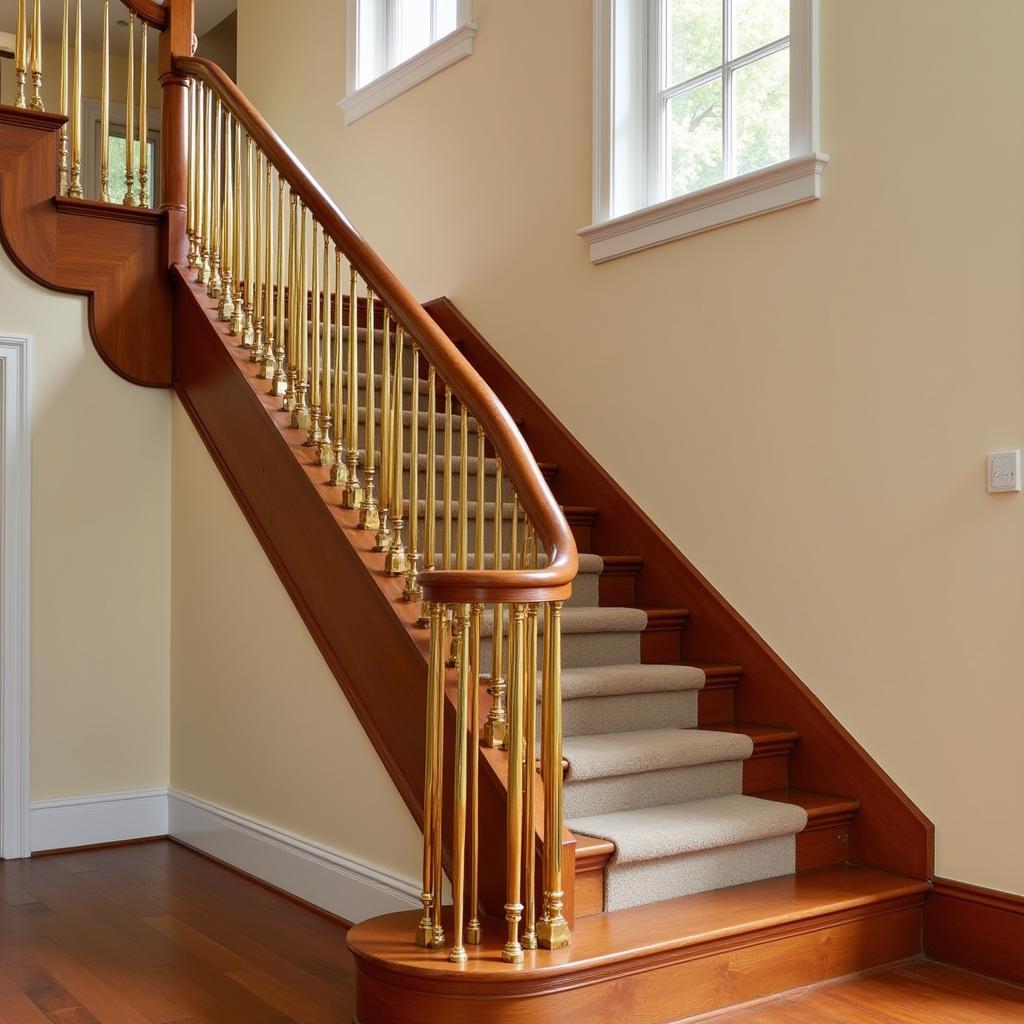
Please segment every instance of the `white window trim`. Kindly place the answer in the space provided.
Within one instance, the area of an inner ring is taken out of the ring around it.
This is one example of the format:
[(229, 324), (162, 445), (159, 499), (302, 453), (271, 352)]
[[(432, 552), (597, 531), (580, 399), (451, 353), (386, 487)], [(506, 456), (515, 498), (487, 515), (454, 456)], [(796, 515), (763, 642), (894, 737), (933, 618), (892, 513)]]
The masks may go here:
[(31, 458), (29, 353), (31, 341), (27, 336), (0, 335), (0, 384), (3, 404), (2, 435), (0, 442), (0, 492), (2, 496), (2, 533), (0, 537), (0, 643), (0, 807), (0, 858), (15, 859), (30, 856), (30, 623), (30, 462)]
[(478, 26), (471, 19), (471, 0), (458, 0), (457, 26), (455, 30), (360, 88), (355, 88), (358, 56), (358, 0), (349, 0), (347, 28), (347, 94), (338, 104), (343, 111), (346, 125), (351, 124), (460, 60), (472, 54)]
[[(615, 161), (613, 129), (617, 88), (622, 92), (647, 89), (647, 67), (615, 68), (615, 0), (594, 0), (594, 24), (593, 223), (577, 232), (590, 246), (590, 261), (597, 263), (775, 210), (818, 199), (821, 195), (821, 176), (829, 157), (819, 151), (818, 44), (818, 0), (791, 0), (790, 39), (791, 68), (790, 83), (790, 160), (616, 217), (611, 217)], [(626, 173), (646, 178), (648, 145), (645, 137), (628, 145), (632, 157)], [(619, 20), (618, 31), (627, 34), (645, 31), (641, 17)], [(646, 135), (651, 129), (642, 118), (629, 126)], [(634, 7), (639, 13), (644, 5), (635, 2)]]

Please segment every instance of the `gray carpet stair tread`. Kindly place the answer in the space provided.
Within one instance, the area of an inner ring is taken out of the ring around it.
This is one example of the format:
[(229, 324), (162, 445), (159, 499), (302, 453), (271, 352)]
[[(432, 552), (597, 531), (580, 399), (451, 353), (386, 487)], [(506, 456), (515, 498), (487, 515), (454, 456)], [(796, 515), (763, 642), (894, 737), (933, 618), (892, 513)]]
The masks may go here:
[(806, 828), (807, 814), (804, 808), (751, 797), (735, 795), (685, 803), (624, 811), (567, 821), (567, 825), (574, 832), (612, 841), (617, 847), (611, 863), (623, 864), (650, 861), (771, 838), (794, 835)]
[[(702, 689), (705, 683), (705, 673), (701, 669), (690, 666), (653, 664), (626, 664), (618, 665), (563, 669), (561, 678), (563, 700), (568, 700), (647, 693), (663, 693), (689, 691)], [(538, 700), (541, 695), (538, 687)]]
[[(626, 633), (639, 633), (646, 629), (648, 618), (646, 612), (640, 609), (629, 608), (582, 607), (564, 607), (561, 613), (561, 634)], [(484, 616), (481, 627), (481, 635), (485, 637), (493, 636), (493, 612), (487, 611)]]
[(569, 765), (567, 782), (627, 775), (700, 765), (745, 760), (753, 753), (753, 743), (749, 737), (740, 734), (698, 729), (659, 729), (617, 733), (564, 737), (563, 756)]

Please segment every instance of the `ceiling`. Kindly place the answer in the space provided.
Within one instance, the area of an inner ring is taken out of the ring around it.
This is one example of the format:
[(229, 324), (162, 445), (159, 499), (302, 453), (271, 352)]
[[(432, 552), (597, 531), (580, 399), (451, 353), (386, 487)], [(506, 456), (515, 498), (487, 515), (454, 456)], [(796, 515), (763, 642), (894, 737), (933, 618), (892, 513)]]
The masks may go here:
[[(195, 0), (196, 34), (200, 36), (212, 29), (237, 8), (237, 0)], [(86, 49), (100, 50), (102, 43), (103, 0), (82, 0), (82, 22), (83, 44)], [(111, 48), (115, 53), (127, 53), (127, 9), (117, 0), (110, 0)], [(43, 37), (58, 43), (61, 37), (63, 0), (42, 0)], [(17, 19), (17, 0), (0, 0), (0, 33), (14, 33)], [(34, 0), (25, 0), (31, 20)], [(73, 20), (76, 0), (70, 0), (69, 7)], [(149, 45), (154, 46), (155, 37), (151, 35)], [(124, 21), (125, 25), (119, 25), (118, 21)]]

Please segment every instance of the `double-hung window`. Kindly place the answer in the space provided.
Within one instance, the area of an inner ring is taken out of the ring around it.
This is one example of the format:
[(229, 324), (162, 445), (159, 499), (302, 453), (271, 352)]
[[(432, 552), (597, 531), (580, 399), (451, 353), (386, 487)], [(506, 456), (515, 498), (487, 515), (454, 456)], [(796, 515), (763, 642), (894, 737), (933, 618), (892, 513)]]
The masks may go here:
[(350, 123), (470, 53), (476, 28), (471, 19), (470, 0), (349, 0), (348, 37), (348, 93), (340, 104), (345, 112), (346, 122)]
[(595, 125), (594, 224), (580, 232), (591, 244), (591, 258), (598, 261), (820, 196), (820, 174), (828, 158), (817, 152), (816, 67), (816, 0), (595, 0)]

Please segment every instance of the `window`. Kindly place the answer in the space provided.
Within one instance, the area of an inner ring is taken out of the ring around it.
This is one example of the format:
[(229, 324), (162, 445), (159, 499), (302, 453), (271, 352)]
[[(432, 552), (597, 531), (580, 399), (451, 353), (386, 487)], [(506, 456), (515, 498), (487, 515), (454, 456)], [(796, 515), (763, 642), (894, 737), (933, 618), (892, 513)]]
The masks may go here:
[(820, 196), (820, 177), (828, 158), (816, 152), (816, 0), (595, 0), (595, 127), (594, 224), (579, 231), (591, 244), (591, 259), (598, 261)]
[(476, 26), (471, 23), (470, 0), (349, 0), (348, 42), (348, 94), (340, 104), (345, 113), (346, 123), (350, 123), (472, 52)]

